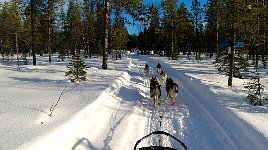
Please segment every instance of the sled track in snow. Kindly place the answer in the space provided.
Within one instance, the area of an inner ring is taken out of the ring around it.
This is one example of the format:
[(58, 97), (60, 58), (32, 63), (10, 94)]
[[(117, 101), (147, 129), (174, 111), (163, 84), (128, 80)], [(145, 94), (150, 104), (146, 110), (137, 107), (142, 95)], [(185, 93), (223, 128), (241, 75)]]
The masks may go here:
[[(211, 115), (202, 105), (198, 104), (198, 98), (194, 97), (186, 88), (183, 84), (179, 84), (179, 96), (177, 96), (181, 98), (180, 102), (181, 102), (184, 104), (188, 104), (187, 106), (193, 105), (198, 109), (199, 113), (204, 114), (206, 114), (202, 116), (207, 116), (203, 119), (205, 119), (210, 128), (210, 131), (216, 135), (217, 135), (218, 139), (220, 139), (221, 145), (221, 146), (225, 146), (225, 149), (239, 149), (235, 143), (234, 142), (234, 141), (229, 138), (228, 134), (223, 128), (218, 121), (214, 119)], [(196, 136), (194, 137), (190, 137), (191, 140), (187, 140), (192, 142), (197, 141), (203, 141), (201, 145), (203, 145), (205, 149), (207, 144), (211, 141), (207, 141), (202, 137), (201, 136), (197, 137)], [(192, 132), (197, 132), (198, 128), (195, 127), (195, 123), (194, 125), (193, 122), (190, 121), (188, 126), (194, 127), (194, 131)], [(179, 83), (180, 81), (177, 77), (170, 75), (171, 73), (167, 74), (175, 81)], [(175, 123), (175, 124), (180, 121), (176, 119), (172, 122)], [(216, 133), (216, 131), (220, 131), (221, 134), (217, 133), (219, 132)], [(193, 135), (197, 135), (195, 134), (190, 134)], [(190, 145), (192, 144), (188, 143), (186, 144), (190, 144)], [(182, 110), (181, 113), (183, 113)], [(187, 116), (187, 115), (188, 114), (184, 115)], [(208, 149), (210, 148), (208, 147), (207, 147)]]
[[(167, 99), (166, 101), (166, 95), (165, 84), (161, 84), (161, 97), (162, 103), (158, 111), (153, 105), (153, 103), (149, 95), (150, 95), (149, 91), (150, 85), (150, 80), (152, 76), (156, 76), (159, 81), (159, 73), (157, 73), (151, 66), (150, 70), (150, 74), (147, 76), (144, 75), (144, 68), (145, 64), (140, 63), (140, 65), (134, 58), (132, 62), (131, 60), (131, 68), (135, 67), (143, 78), (145, 87), (149, 89), (146, 91), (148, 92), (144, 93), (144, 100), (139, 100), (141, 106), (145, 112), (149, 112), (147, 114), (148, 121), (147, 119), (147, 126), (145, 130), (144, 131), (145, 135), (151, 133), (155, 131), (164, 131), (173, 135), (176, 134), (176, 137), (183, 137), (184, 121), (183, 122), (184, 116), (184, 112), (183, 111), (179, 109), (184, 106), (179, 105), (171, 106), (171, 105)], [(162, 136), (166, 138), (163, 138), (159, 137), (161, 142), (162, 147), (163, 146), (173, 146), (177, 143), (175, 141), (171, 141), (171, 139), (164, 136)], [(143, 141), (142, 145), (158, 145), (159, 141), (154, 138), (155, 139), (150, 138), (152, 139), (147, 139), (147, 142)]]
[[(166, 98), (165, 86), (163, 83), (161, 86), (161, 98), (162, 102), (160, 108), (158, 109), (153, 106), (153, 104), (152, 99), (148, 96), (146, 97), (146, 101), (148, 101), (148, 102), (147, 106), (142, 106), (147, 108), (149, 112), (148, 116), (147, 127), (145, 130), (145, 134), (148, 134), (155, 131), (164, 131), (168, 133), (176, 133), (176, 132), (173, 128), (173, 122), (176, 122), (175, 114), (178, 114), (178, 106), (170, 106), (169, 101), (162, 98)], [(151, 74), (148, 76), (144, 76), (143, 75), (145, 87), (146, 85), (149, 90), (150, 80), (150, 76), (155, 76), (159, 78), (159, 76), (156, 71), (152, 70), (151, 69)], [(162, 146), (168, 146), (172, 145), (171, 141), (168, 140), (160, 137), (162, 142), (161, 143)], [(151, 139), (147, 139), (149, 140), (145, 144), (157, 145), (159, 141)], [(143, 74), (143, 70), (139, 69), (140, 74)], [(143, 105), (142, 103), (141, 101), (141, 105)], [(181, 117), (177, 118), (181, 119)], [(179, 128), (177, 125), (177, 129)], [(149, 93), (146, 94), (149, 95)]]
[[(229, 149), (239, 149), (235, 143), (231, 140), (230, 140), (228, 135), (226, 132), (218, 122), (200, 105), (196, 103), (199, 101), (189, 93), (189, 91), (183, 87), (181, 85), (182, 94), (181, 96), (183, 100), (183, 103), (190, 103), (195, 106), (201, 114), (205, 114), (206, 118), (205, 117), (207, 123), (209, 126), (211, 131), (219, 138), (221, 143), (227, 147), (224, 148)], [(205, 147), (206, 142), (207, 144), (211, 141), (205, 141), (207, 140), (200, 136), (198, 137), (192, 137), (192, 139), (197, 139), (192, 141), (203, 141)], [(189, 122), (192, 128), (193, 127), (196, 126), (191, 122)], [(192, 132), (197, 132), (198, 128), (194, 128), (194, 131)], [(216, 133), (216, 131), (220, 131), (220, 133)], [(189, 96), (184, 96), (187, 94)], [(194, 135), (196, 134), (191, 134)], [(189, 97), (190, 95), (190, 99)]]
[[(179, 92), (180, 90), (177, 100), (176, 114), (182, 116), (176, 117), (174, 117), (169, 120), (168, 119), (169, 125), (164, 125), (167, 128), (163, 130), (169, 133), (174, 133), (170, 131), (176, 131), (176, 136), (181, 138), (179, 139), (186, 138), (192, 138), (192, 140), (188, 140), (194, 142), (195, 140), (194, 139), (200, 139), (196, 141), (204, 141), (204, 144), (200, 144), (205, 148), (208, 148), (205, 143), (210, 142), (205, 140), (207, 139), (203, 139), (203, 137), (183, 137), (185, 136), (183, 132), (184, 128), (184, 124), (188, 124), (187, 126), (191, 125), (191, 127), (192, 127), (196, 126), (190, 121), (191, 122), (185, 122), (184, 117), (190, 116), (189, 115), (189, 111), (186, 111), (190, 108), (184, 108), (185, 104), (190, 102), (201, 112), (207, 115), (207, 117), (205, 118), (207, 122), (210, 122), (210, 127), (214, 129), (213, 130), (212, 132), (217, 131), (221, 131), (222, 135), (220, 138), (218, 135), (218, 138), (223, 140), (220, 140), (222, 145), (226, 145), (226, 140), (229, 145), (225, 146), (228, 148), (233, 148), (238, 149), (238, 148), (233, 141), (228, 138), (228, 135), (218, 122), (201, 106), (197, 104), (196, 103), (197, 99), (191, 95), (191, 93), (184, 87), (179, 84)], [(167, 71), (168, 77), (170, 77), (175, 81), (179, 83), (179, 79), (171, 75), (171, 73)], [(193, 132), (197, 132), (199, 128), (194, 128)], [(152, 120), (157, 120), (153, 114), (152, 115)], [(156, 128), (151, 125), (150, 126), (151, 129)], [(186, 143), (186, 145), (191, 145), (191, 143)], [(178, 101), (179, 97), (183, 99)], [(163, 68), (167, 67), (163, 64)], [(165, 95), (162, 91), (162, 96)], [(174, 130), (173, 127), (177, 127)], [(162, 120), (164, 120), (164, 124), (165, 124), (165, 119)], [(185, 94), (189, 95), (188, 97)], [(192, 135), (196, 135), (194, 134), (189, 134)], [(190, 99), (188, 98), (190, 95)], [(183, 109), (179, 108), (183, 107)], [(182, 104), (179, 103), (182, 102)], [(217, 135), (217, 133), (214, 134)]]

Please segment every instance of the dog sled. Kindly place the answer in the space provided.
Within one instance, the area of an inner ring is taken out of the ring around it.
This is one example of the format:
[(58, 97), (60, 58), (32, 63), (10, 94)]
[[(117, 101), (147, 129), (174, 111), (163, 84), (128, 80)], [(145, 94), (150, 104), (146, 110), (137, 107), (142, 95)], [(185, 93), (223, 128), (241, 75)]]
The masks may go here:
[[(134, 145), (134, 150), (187, 150), (187, 148), (184, 143), (175, 137), (171, 135), (170, 134), (163, 131), (155, 131), (145, 136), (136, 142), (135, 147)], [(178, 143), (176, 147), (166, 146), (161, 145), (161, 141), (160, 143), (161, 137), (159, 136), (166, 136), (166, 138), (170, 138), (177, 142)], [(141, 147), (137, 146), (142, 142), (147, 140), (145, 139), (149, 139), (150, 138), (158, 138), (159, 140), (158, 145), (145, 146)]]

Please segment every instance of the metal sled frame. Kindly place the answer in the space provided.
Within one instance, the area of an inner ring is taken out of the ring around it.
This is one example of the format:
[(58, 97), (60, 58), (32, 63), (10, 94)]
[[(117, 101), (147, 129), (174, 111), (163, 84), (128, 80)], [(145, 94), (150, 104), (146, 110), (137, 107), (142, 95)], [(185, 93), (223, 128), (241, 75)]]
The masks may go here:
[[(139, 143), (144, 139), (150, 136), (155, 134), (157, 135), (161, 135), (161, 134), (171, 137), (180, 143), (181, 145), (184, 149), (185, 150), (187, 150), (187, 148), (184, 143), (175, 137), (171, 135), (170, 134), (163, 131), (155, 131), (145, 136), (136, 142), (134, 149), (135, 150), (136, 150)], [(176, 150), (176, 149), (168, 147), (156, 146), (150, 146), (148, 147), (144, 147), (138, 149), (140, 150)]]

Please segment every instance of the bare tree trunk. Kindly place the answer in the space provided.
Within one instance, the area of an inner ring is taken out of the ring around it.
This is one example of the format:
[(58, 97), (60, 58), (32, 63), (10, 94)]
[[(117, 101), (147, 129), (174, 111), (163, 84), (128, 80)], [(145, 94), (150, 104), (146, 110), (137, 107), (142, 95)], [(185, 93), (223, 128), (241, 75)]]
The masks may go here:
[(14, 5), (14, 18), (13, 22), (14, 28), (15, 41), (15, 45), (17, 56), (17, 64), (19, 68), (19, 51), (18, 40), (18, 36), (16, 22), (17, 15), (16, 11), (17, 7), (16, 8), (17, 3), (15, 0)]
[[(216, 61), (218, 64), (219, 60), (219, 14), (217, 11), (216, 18)], [(219, 3), (218, 2), (218, 1), (219, 0), (216, 0), (216, 4), (217, 8)]]
[[(232, 44), (231, 47), (231, 53), (229, 55), (230, 60), (229, 69), (229, 75), (228, 82), (228, 86), (232, 86), (233, 77), (234, 67), (234, 53), (235, 49), (234, 44)], [(235, 43), (233, 41), (235, 41), (235, 40), (233, 36), (231, 41), (233, 42), (231, 43)]]
[(234, 25), (235, 19), (235, 18), (233, 10), (235, 4), (234, 3), (236, 2), (232, 3), (231, 2), (232, 16), (232, 22), (233, 22), (231, 26), (231, 33), (232, 31), (231, 35), (232, 33), (231, 44), (232, 42), (231, 46), (231, 50), (229, 54), (228, 53), (230, 61), (229, 64), (229, 73), (228, 82), (228, 86), (232, 86), (233, 85), (232, 83), (233, 79), (234, 67), (234, 55), (235, 49), (234, 42), (236, 41), (235, 34), (235, 32), (236, 34)]
[(104, 42), (103, 57), (103, 62), (102, 67), (103, 69), (107, 69), (108, 52), (108, 36), (109, 20), (109, 0), (106, 0), (105, 3), (105, 23), (104, 40), (105, 44)]
[(264, 59), (263, 57), (265, 63), (265, 59), (267, 55), (267, 41), (266, 32), (264, 32), (264, 38), (265, 36), (264, 43), (264, 47), (263, 45), (264, 49), (263, 52), (264, 50), (264, 57), (263, 55)]
[(217, 21), (216, 26), (217, 24), (216, 31), (216, 61), (218, 64), (219, 60), (219, 30), (218, 19), (218, 15), (217, 17)]
[(19, 63), (19, 52), (18, 39), (18, 35), (16, 29), (15, 30), (15, 44), (17, 56), (17, 62), (18, 68), (20, 64)]
[(33, 59), (33, 65), (36, 66), (36, 52), (35, 47), (36, 49), (35, 42), (36, 39), (35, 34), (36, 30), (35, 28), (35, 24), (36, 10), (35, 12), (36, 7), (35, 9), (36, 4), (36, 0), (31, 0), (31, 37), (32, 41), (31, 44)]
[(51, 12), (53, 1), (54, 0), (49, 0), (48, 5), (48, 48), (47, 46), (48, 50), (49, 58), (49, 62), (51, 62), (51, 21), (52, 23), (51, 18)]
[(2, 48), (3, 41), (2, 40), (2, 36), (0, 39), (0, 51), (2, 55), (2, 59), (4, 60), (4, 52)]
[[(173, 38), (173, 26), (172, 26), (172, 31), (171, 31), (171, 57), (170, 57), (170, 60), (173, 60), (173, 57), (175, 57), (173, 56), (174, 54), (173, 54), (173, 51), (174, 51), (174, 42), (173, 41), (174, 38)], [(172, 20), (173, 21), (173, 20)], [(173, 22), (172, 23), (173, 23)]]

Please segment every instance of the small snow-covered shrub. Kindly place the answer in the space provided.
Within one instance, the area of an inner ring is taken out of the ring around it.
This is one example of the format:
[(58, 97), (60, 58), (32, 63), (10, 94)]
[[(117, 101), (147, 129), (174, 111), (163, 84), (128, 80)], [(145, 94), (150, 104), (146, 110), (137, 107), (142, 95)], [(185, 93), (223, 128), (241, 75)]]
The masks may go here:
[(244, 87), (249, 90), (249, 93), (247, 97), (252, 105), (257, 106), (257, 105), (262, 106), (264, 102), (262, 101), (266, 99), (263, 95), (264, 95), (264, 85), (261, 84), (260, 81), (261, 76), (260, 75), (257, 71), (255, 74), (254, 72), (254, 75), (250, 77), (250, 80), (252, 81), (244, 83)]
[(72, 60), (67, 67), (70, 70), (66, 72), (65, 71), (65, 76), (70, 76), (70, 81), (73, 82), (77, 81), (78, 82), (87, 80), (86, 75), (87, 72), (85, 71), (87, 70), (86, 67), (85, 63), (79, 54), (76, 54), (72, 56)]

